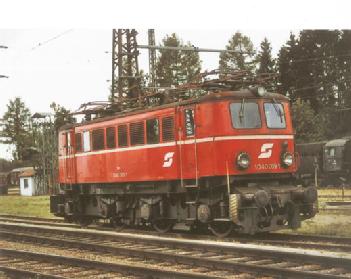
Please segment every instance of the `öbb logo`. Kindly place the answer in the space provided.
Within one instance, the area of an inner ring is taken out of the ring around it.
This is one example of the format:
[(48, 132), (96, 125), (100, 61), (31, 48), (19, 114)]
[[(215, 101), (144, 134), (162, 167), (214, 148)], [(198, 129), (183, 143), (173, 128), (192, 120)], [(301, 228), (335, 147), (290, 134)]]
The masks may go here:
[(166, 168), (172, 167), (171, 166), (173, 162), (173, 160), (174, 152), (167, 152), (164, 156), (164, 160), (163, 167)]
[(259, 156), (257, 157), (260, 159), (270, 158), (272, 154), (273, 144), (274, 143), (266, 143), (261, 146), (261, 152)]

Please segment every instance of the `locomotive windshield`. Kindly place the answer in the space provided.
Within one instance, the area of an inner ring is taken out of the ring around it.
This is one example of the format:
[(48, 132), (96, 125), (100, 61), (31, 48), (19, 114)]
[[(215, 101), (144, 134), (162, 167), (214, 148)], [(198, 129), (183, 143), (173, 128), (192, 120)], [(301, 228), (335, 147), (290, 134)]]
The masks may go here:
[(268, 128), (285, 128), (286, 126), (283, 105), (279, 103), (274, 102), (272, 103), (265, 103), (264, 105), (264, 109)]
[(261, 120), (258, 105), (259, 104), (250, 102), (251, 103), (245, 103), (245, 102), (244, 98), (241, 103), (231, 103), (230, 105), (230, 109), (232, 121), (234, 128), (260, 128), (261, 126)]

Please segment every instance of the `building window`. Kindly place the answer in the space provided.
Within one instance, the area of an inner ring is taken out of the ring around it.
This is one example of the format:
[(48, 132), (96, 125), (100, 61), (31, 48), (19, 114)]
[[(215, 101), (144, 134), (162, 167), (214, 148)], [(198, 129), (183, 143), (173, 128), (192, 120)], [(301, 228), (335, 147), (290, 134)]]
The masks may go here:
[(163, 142), (172, 141), (174, 141), (174, 118), (171, 116), (167, 117), (164, 117), (162, 120), (162, 132)]
[(185, 109), (184, 113), (185, 119), (185, 128), (186, 136), (193, 136), (195, 133), (194, 114), (194, 110), (192, 109)]
[(115, 127), (110, 127), (106, 129), (106, 142), (107, 148), (115, 148), (116, 146), (115, 129)]
[(150, 119), (146, 121), (147, 139), (147, 143), (150, 144), (154, 144), (159, 143), (160, 139), (159, 138), (159, 123), (158, 119)]
[(76, 133), (78, 134), (75, 134), (75, 140), (76, 152), (81, 152), (82, 150), (82, 138), (80, 133)]
[(28, 188), (28, 180), (26, 177), (24, 180), (24, 189)]
[(139, 122), (135, 123), (131, 123), (130, 126), (130, 141), (131, 145), (137, 145), (144, 144), (144, 122)]
[(100, 150), (104, 149), (104, 131), (103, 129), (99, 129), (97, 130), (93, 130), (92, 133), (92, 149), (95, 150)]
[(83, 134), (83, 151), (85, 152), (89, 152), (90, 150), (90, 132), (88, 131), (84, 131)]
[(121, 147), (126, 147), (128, 146), (127, 133), (127, 125), (119, 125), (118, 128), (118, 146)]

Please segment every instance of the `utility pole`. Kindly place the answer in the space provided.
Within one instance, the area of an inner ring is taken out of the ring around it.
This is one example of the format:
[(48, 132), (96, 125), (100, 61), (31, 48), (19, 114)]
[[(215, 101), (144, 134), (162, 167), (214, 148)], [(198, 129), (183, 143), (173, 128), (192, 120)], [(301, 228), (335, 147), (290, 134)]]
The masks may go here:
[(35, 149), (37, 152), (36, 160), (34, 162), (34, 167), (36, 171), (35, 179), (38, 186), (38, 194), (48, 194), (55, 192), (57, 189), (58, 159), (57, 135), (54, 124), (53, 117), (52, 113), (35, 113), (32, 117), (34, 126), (35, 140)]

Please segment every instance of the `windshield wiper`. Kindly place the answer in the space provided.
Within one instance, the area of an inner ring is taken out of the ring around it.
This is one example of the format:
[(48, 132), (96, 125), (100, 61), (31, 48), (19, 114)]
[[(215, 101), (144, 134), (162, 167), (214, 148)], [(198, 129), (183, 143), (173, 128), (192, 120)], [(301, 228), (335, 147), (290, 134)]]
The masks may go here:
[(276, 100), (275, 99), (274, 97), (273, 99), (273, 106), (277, 114), (280, 118), (281, 123), (283, 123), (283, 120), (284, 112), (281, 111)]
[(241, 124), (243, 117), (244, 119), (244, 106), (245, 100), (243, 97), (242, 101), (239, 113), (239, 118)]

